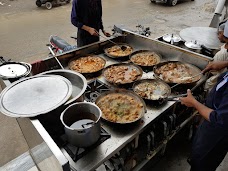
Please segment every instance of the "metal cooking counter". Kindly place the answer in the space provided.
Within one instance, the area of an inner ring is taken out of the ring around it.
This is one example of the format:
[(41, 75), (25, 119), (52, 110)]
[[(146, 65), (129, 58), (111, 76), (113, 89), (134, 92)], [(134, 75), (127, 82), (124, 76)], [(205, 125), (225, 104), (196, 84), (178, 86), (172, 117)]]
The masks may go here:
[[(101, 123), (102, 127), (112, 136), (106, 140), (77, 161), (73, 161), (64, 148), (59, 148), (38, 119), (30, 118), (30, 126), (34, 128), (34, 136), (38, 135), (43, 142), (47, 144), (48, 148), (55, 157), (60, 166), (62, 166), (62, 170), (69, 170), (69, 165), (72, 170), (85, 171), (93, 170), (100, 166), (102, 163), (110, 158), (130, 142), (136, 138), (152, 123), (162, 114), (169, 112), (171, 113), (175, 103), (170, 101), (158, 107), (147, 105), (147, 112), (142, 119), (135, 123), (124, 125), (110, 123), (103, 121)], [(163, 60), (179, 60), (193, 64), (202, 69), (204, 68), (211, 59), (205, 56), (186, 50), (154, 40), (148, 38), (122, 29), (122, 33), (126, 35), (111, 39), (116, 42), (124, 42), (129, 44), (136, 50), (148, 49), (159, 53), (163, 58)], [(44, 69), (39, 68), (34, 71), (34, 74), (52, 69), (62, 69), (60, 68), (68, 69), (67, 65), (69, 60), (74, 57), (84, 54), (94, 53), (106, 59), (107, 61), (106, 66), (120, 62), (109, 58), (103, 54), (103, 49), (107, 44), (111, 44), (107, 41), (102, 41), (62, 54), (56, 57), (60, 62), (62, 66), (58, 66), (58, 63), (54, 57), (42, 61), (48, 68)], [(28, 137), (28, 130), (23, 126), (23, 122), (28, 118), (19, 118), (18, 122), (30, 148), (40, 144), (41, 143), (36, 142), (29, 143), (32, 141)], [(152, 72), (148, 73), (143, 73), (143, 78), (152, 78)], [(30, 152), (35, 162), (39, 164), (40, 160), (36, 160), (36, 154), (31, 151)], [(109, 85), (101, 75), (97, 78), (102, 82)]]
[[(148, 125), (161, 114), (171, 107), (174, 103), (175, 102), (168, 102), (163, 106), (159, 108), (147, 108), (147, 112), (143, 118), (139, 121), (130, 125), (124, 125), (120, 126), (111, 124), (107, 124), (103, 122), (101, 122), (103, 127), (107, 132), (111, 134), (111, 138), (108, 139), (102, 143), (88, 154), (76, 162), (72, 161), (69, 160), (71, 165), (78, 170), (83, 171), (87, 171), (96, 169), (96, 168), (106, 160), (113, 156), (116, 153), (122, 148), (139, 135), (147, 126)], [(64, 155), (68, 158), (66, 159), (70, 159), (72, 158), (68, 157), (68, 153), (64, 153)]]

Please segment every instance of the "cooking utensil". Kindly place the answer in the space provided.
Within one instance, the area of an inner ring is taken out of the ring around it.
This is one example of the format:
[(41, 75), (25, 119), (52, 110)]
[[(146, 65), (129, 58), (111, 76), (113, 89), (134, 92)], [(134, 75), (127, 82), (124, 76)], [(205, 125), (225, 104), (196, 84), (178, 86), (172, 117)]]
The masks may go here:
[(197, 43), (196, 39), (195, 41), (187, 41), (185, 42), (185, 46), (189, 48), (189, 49), (198, 50), (203, 49), (201, 47), (201, 43), (200, 45), (198, 41)]
[(164, 81), (156, 79), (142, 79), (144, 80), (139, 80), (133, 84), (133, 91), (138, 95), (144, 99), (151, 100), (160, 100), (164, 98), (166, 98), (171, 94), (171, 90), (169, 85), (164, 82)]
[(98, 33), (100, 32), (96, 32), (99, 36), (112, 43), (115, 45), (120, 47), (122, 51), (124, 51), (128, 48), (126, 46), (122, 45), (120, 45), (106, 37), (101, 35), (101, 34)]
[(5, 62), (0, 65), (0, 77), (4, 79), (15, 79), (24, 77), (28, 76), (31, 72), (32, 67), (31, 64), (23, 62)]
[[(156, 65), (155, 65), (153, 69), (154, 73), (154, 75), (155, 77), (163, 80), (167, 83), (170, 84), (176, 84), (180, 83), (183, 84), (187, 84), (194, 83), (201, 79), (201, 77), (199, 74), (198, 78), (196, 75), (190, 82), (189, 80), (181, 81), (180, 79), (172, 80), (168, 80), (170, 81), (164, 80), (161, 76), (159, 76), (163, 73), (159, 74), (157, 69), (159, 69), (161, 67), (170, 63), (170, 64), (174, 63), (179, 64), (181, 64), (187, 67), (189, 71), (193, 76), (197, 74), (201, 73), (201, 70), (195, 66), (191, 64), (179, 61), (168, 61), (160, 63)], [(171, 73), (170, 75), (172, 75)]]
[[(130, 63), (120, 63), (116, 64), (110, 65), (109, 66), (103, 69), (103, 73), (102, 74), (108, 82), (114, 84), (119, 85), (128, 84), (140, 79), (142, 77), (143, 71), (140, 67), (134, 64)], [(136, 76), (132, 78), (133, 74), (131, 73), (135, 73)], [(115, 68), (117, 71), (119, 67), (119, 72), (115, 72)], [(121, 68), (126, 67), (127, 69), (128, 70), (124, 69)], [(121, 76), (122, 73), (122, 78)]]
[(182, 77), (181, 80), (186, 80), (194, 78), (204, 73), (202, 72), (199, 73), (193, 76), (186, 77)]
[[(183, 82), (190, 79), (194, 78), (204, 73), (202, 72), (199, 73), (193, 76), (180, 78), (183, 80)], [(171, 87), (171, 89), (181, 84), (183, 83), (178, 83), (176, 84)]]
[(209, 48), (212, 49), (221, 49), (219, 48), (223, 45), (222, 44), (219, 40), (217, 36), (217, 28), (207, 27), (189, 27), (180, 31), (180, 36), (183, 40), (188, 41), (197, 40), (195, 41), (200, 42), (200, 44), (204, 45)]
[(165, 41), (172, 44), (173, 46), (174, 43), (178, 43), (182, 40), (180, 36), (175, 34), (167, 34), (162, 37), (164, 41)]
[(4, 114), (8, 116), (15, 117), (33, 117), (41, 114), (45, 114), (57, 108), (66, 102), (70, 97), (72, 93), (72, 85), (70, 81), (65, 78), (61, 76), (51, 75), (38, 75), (40, 76), (35, 76), (24, 78), (14, 82), (9, 86), (4, 89), (1, 93), (0, 100), (0, 111)]
[(73, 145), (77, 146), (78, 147), (87, 147), (93, 145), (99, 139), (100, 135), (101, 126), (100, 125), (100, 118), (102, 114), (102, 113), (98, 106), (92, 103), (88, 102), (78, 102), (80, 103), (75, 103), (67, 107), (61, 114), (60, 119), (63, 125), (64, 125), (64, 129), (67, 136), (68, 141)]
[[(85, 55), (80, 57), (76, 57), (72, 59), (68, 62), (68, 67), (72, 70), (78, 72), (82, 74), (86, 77), (92, 77), (100, 75), (102, 70), (105, 66), (106, 64), (106, 60), (101, 57), (97, 55), (91, 54), (87, 54)], [(80, 61), (81, 59), (81, 63), (78, 63), (77, 65), (79, 69), (79, 70), (75, 69), (74, 68), (75, 62)], [(80, 66), (82, 70), (83, 68), (83, 67), (87, 69), (89, 68), (91, 69), (90, 73), (88, 70), (88, 72), (80, 70), (80, 69)], [(83, 59), (89, 59), (90, 57), (95, 59), (93, 60), (95, 61), (91, 60), (90, 62), (90, 60), (84, 61), (86, 63), (83, 63)], [(97, 61), (94, 60), (97, 59)], [(99, 61), (99, 65), (98, 63)], [(98, 67), (99, 66), (101, 67)]]
[[(117, 94), (121, 96), (122, 95), (126, 95), (131, 97), (138, 103), (136, 104), (141, 104), (142, 106), (142, 108), (140, 110), (139, 116), (135, 118), (133, 119), (135, 120), (123, 122), (114, 122), (105, 117), (103, 110), (102, 113), (103, 111), (102, 118), (105, 120), (109, 122), (121, 124), (126, 124), (135, 122), (141, 119), (144, 115), (145, 112), (146, 114), (146, 105), (142, 98), (138, 96), (138, 95), (131, 91), (123, 89), (116, 89), (114, 90), (113, 90), (106, 92), (103, 93), (96, 99), (95, 104), (99, 106), (99, 104), (104, 104), (100, 102), (103, 100), (101, 99), (106, 99), (112, 96)], [(105, 109), (109, 109), (108, 105), (106, 108), (105, 106)], [(118, 103), (114, 101), (113, 101), (113, 103)], [(124, 105), (122, 102), (121, 105)]]
[[(141, 67), (143, 69), (152, 69), (153, 66), (159, 63), (160, 63), (161, 59), (161, 55), (152, 51), (148, 50), (138, 50), (140, 51), (136, 51), (131, 54), (130, 57), (131, 62), (132, 62), (137, 65)], [(147, 64), (145, 64), (145, 62), (149, 62), (148, 59), (149, 54), (151, 57), (151, 63)], [(141, 61), (137, 60), (137, 61), (133, 59), (137, 57), (140, 57)], [(155, 62), (152, 61), (152, 56), (155, 60), (154, 60)], [(143, 60), (144, 58), (144, 62)]]
[[(134, 92), (138, 95), (144, 99), (149, 101), (150, 102), (155, 103), (162, 104), (168, 101), (179, 101), (178, 97), (182, 97), (187, 95), (188, 94), (173, 95), (172, 97), (171, 93), (171, 89), (170, 86), (163, 81), (158, 79), (142, 79), (144, 80), (140, 80), (134, 83), (133, 87), (132, 87)], [(141, 87), (138, 86), (142, 85), (141, 86)], [(154, 85), (154, 87), (151, 86)], [(143, 89), (138, 89), (141, 88)]]
[(80, 102), (84, 101), (84, 93), (86, 89), (87, 85), (87, 82), (85, 77), (81, 74), (73, 71), (67, 70), (57, 69), (59, 70), (52, 70), (41, 73), (39, 74), (42, 75), (59, 75), (64, 77), (70, 81), (72, 85), (72, 93), (71, 98), (64, 104), (67, 105), (73, 102)]
[[(109, 49), (109, 48), (113, 48), (111, 47), (105, 48), (104, 51), (107, 56), (114, 59), (127, 59), (128, 60), (131, 53), (132, 53), (133, 49), (134, 48), (129, 45), (130, 44), (123, 43), (118, 43), (118, 46), (122, 45), (121, 46), (129, 47), (131, 50), (131, 52), (121, 56), (117, 56), (117, 55), (110, 54)], [(122, 52), (127, 52), (127, 50), (126, 50)]]

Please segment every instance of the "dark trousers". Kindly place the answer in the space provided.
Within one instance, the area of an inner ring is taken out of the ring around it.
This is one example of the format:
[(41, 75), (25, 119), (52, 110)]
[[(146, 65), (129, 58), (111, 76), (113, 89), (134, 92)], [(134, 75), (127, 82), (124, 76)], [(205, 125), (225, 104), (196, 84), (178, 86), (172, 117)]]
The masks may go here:
[(228, 148), (228, 139), (227, 134), (224, 133), (222, 129), (217, 127), (209, 122), (205, 120), (204, 121), (199, 127), (193, 142), (192, 148), (192, 152), (190, 161), (191, 167), (191, 171), (215, 171), (226, 155)]
[(86, 45), (99, 41), (99, 37), (98, 36), (94, 36), (90, 35), (87, 31), (80, 29), (78, 29), (77, 36), (77, 47), (85, 46)]

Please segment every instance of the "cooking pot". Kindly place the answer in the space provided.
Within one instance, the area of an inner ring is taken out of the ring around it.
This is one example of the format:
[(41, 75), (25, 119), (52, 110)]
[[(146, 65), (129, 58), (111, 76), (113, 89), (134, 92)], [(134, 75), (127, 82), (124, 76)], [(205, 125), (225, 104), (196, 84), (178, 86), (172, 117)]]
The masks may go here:
[(78, 147), (87, 147), (93, 145), (99, 139), (100, 135), (101, 128), (100, 123), (100, 118), (102, 114), (100, 108), (96, 105), (90, 102), (79, 102), (71, 105), (66, 108), (61, 114), (60, 119), (63, 125), (64, 125), (64, 129), (69, 143)]
[(74, 102), (80, 102), (84, 101), (84, 93), (86, 89), (87, 85), (87, 82), (85, 77), (81, 74), (74, 71), (58, 69), (59, 70), (52, 70), (41, 73), (39, 74), (44, 75), (59, 75), (64, 77), (70, 81), (72, 85), (72, 93), (71, 98), (64, 104), (66, 105), (70, 104)]
[(196, 41), (187, 41), (184, 43), (187, 48), (193, 51), (200, 53), (202, 48), (200, 43), (195, 40)]
[(31, 68), (32, 68), (31, 64), (23, 62), (3, 62), (0, 66), (0, 77), (3, 79), (17, 79), (28, 76), (31, 72)]
[(176, 44), (177, 44), (181, 41), (182, 41), (181, 37), (179, 35), (173, 34), (167, 34), (162, 37), (164, 41), (165, 41), (173, 45)]

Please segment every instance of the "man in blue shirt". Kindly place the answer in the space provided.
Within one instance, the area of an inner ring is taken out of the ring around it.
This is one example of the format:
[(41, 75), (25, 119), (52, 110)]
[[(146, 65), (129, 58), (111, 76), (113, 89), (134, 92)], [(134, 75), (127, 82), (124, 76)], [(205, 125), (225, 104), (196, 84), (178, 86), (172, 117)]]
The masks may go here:
[[(228, 150), (228, 71), (219, 76), (216, 85), (212, 89), (207, 98), (205, 105), (197, 101), (192, 95), (190, 90), (187, 91), (187, 97), (180, 98), (181, 103), (189, 107), (195, 108), (204, 119), (203, 123), (199, 126), (193, 141), (191, 157), (190, 163), (191, 165), (191, 171), (215, 171), (216, 169), (224, 158)], [(224, 68), (228, 66), (228, 61), (216, 61), (218, 62), (213, 62), (207, 66), (204, 70), (204, 72), (215, 69), (218, 70)]]
[(73, 0), (72, 5), (71, 18), (71, 22), (74, 26), (78, 28), (77, 37), (77, 46), (79, 47), (92, 43), (99, 41), (99, 30), (102, 30), (103, 34), (108, 37), (111, 35), (105, 31), (103, 27), (102, 16), (102, 7), (101, 0)]

